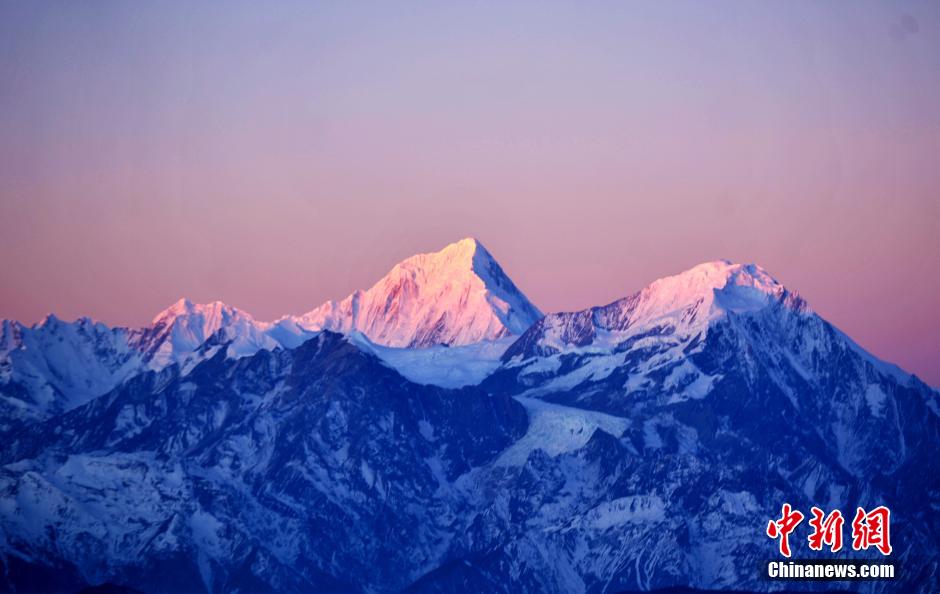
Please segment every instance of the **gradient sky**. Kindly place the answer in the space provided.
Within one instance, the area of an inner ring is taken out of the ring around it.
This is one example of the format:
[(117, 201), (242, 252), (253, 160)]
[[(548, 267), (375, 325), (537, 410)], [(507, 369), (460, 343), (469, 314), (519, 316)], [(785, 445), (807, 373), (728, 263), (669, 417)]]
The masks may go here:
[(35, 322), (50, 310), (67, 319), (86, 314), (109, 323), (140, 325), (182, 295), (201, 302), (220, 299), (265, 319), (300, 312), (374, 282), (401, 258), (471, 235), (479, 237), (542, 310), (581, 309), (626, 295), (652, 280), (716, 258), (759, 263), (865, 347), (940, 386), (940, 4), (927, 2), (553, 3), (270, 3), (2, 2), (0, 16), (0, 316)]

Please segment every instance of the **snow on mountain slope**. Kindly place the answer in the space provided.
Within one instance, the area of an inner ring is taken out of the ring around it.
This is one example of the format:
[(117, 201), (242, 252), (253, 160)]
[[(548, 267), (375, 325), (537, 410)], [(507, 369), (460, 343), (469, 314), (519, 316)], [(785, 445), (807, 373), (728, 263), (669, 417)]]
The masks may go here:
[(84, 317), (69, 324), (50, 314), (41, 322), (30, 327), (14, 321), (0, 320), (0, 434), (11, 430), (20, 422), (38, 420), (77, 406), (112, 389), (122, 381), (140, 369), (141, 355), (129, 345), (129, 332), (124, 329), (113, 329)]
[[(483, 382), (492, 391), (503, 391), (636, 419), (639, 409), (663, 411), (649, 424), (648, 441), (658, 441), (656, 427), (675, 427), (672, 408), (713, 408), (716, 402), (726, 398), (740, 408), (779, 409), (781, 415), (799, 415), (820, 428), (818, 438), (835, 445), (831, 453), (840, 463), (842, 470), (856, 476), (865, 473), (890, 473), (905, 457), (905, 440), (897, 434), (897, 424), (912, 397), (932, 415), (938, 417), (938, 392), (894, 366), (880, 362), (815, 313), (797, 294), (785, 288), (757, 266), (717, 262), (704, 264), (679, 275), (655, 282), (640, 292), (609, 305), (571, 313), (551, 314), (530, 328), (503, 356), (504, 365)], [(882, 445), (877, 452), (865, 446), (875, 441)]]
[(525, 408), (528, 415), (529, 425), (525, 435), (502, 453), (495, 463), (499, 465), (522, 466), (535, 450), (540, 450), (553, 457), (563, 453), (576, 451), (584, 447), (598, 429), (619, 437), (628, 428), (630, 423), (627, 419), (592, 411), (548, 403), (535, 398), (516, 398)]
[(182, 362), (211, 337), (219, 333), (218, 341), (228, 343), (228, 351), (231, 356), (250, 355), (262, 349), (269, 350), (279, 346), (279, 342), (267, 333), (271, 325), (255, 321), (253, 317), (247, 313), (218, 301), (207, 304), (195, 304), (187, 299), (182, 299), (156, 316), (151, 325), (136, 332), (131, 345), (141, 351), (151, 368), (160, 369), (170, 364)]
[(449, 487), (460, 476), (491, 461), (525, 430), (525, 412), (510, 397), (490, 395), (476, 387), (453, 391), (411, 383), (340, 335), (325, 331), (295, 349), (267, 351), (236, 359), (219, 354), (201, 362), (185, 376), (175, 367), (139, 375), (107, 395), (17, 436), (0, 454), (0, 590), (29, 591), (34, 575), (49, 575), (57, 565), (72, 568), (64, 586), (47, 591), (75, 592), (88, 582), (132, 582), (152, 592), (391, 592), (400, 590), (444, 554), (454, 522), (465, 508)]
[(520, 385), (533, 387), (533, 394), (572, 388), (584, 382), (605, 380), (615, 369), (632, 371), (623, 386), (627, 393), (648, 390), (652, 382), (673, 393), (675, 399), (702, 398), (718, 378), (700, 372), (691, 355), (701, 352), (711, 333), (719, 331), (731, 332), (750, 345), (750, 352), (772, 351), (766, 356), (781, 359), (805, 380), (819, 380), (828, 370), (820, 362), (824, 357), (847, 351), (857, 356), (857, 365), (871, 367), (871, 374), (905, 385), (922, 383), (896, 366), (880, 361), (817, 315), (798, 294), (779, 283), (762, 268), (753, 264), (744, 265), (722, 260), (700, 264), (680, 274), (655, 281), (637, 293), (604, 306), (579, 311), (549, 314), (534, 324), (502, 355), (507, 368), (515, 368)]
[(374, 343), (394, 347), (426, 347), (436, 345), (458, 346), (520, 334), (541, 316), (539, 310), (521, 293), (490, 254), (476, 239), (468, 238), (447, 246), (439, 252), (413, 256), (396, 265), (386, 276), (366, 291), (358, 291), (341, 301), (330, 301), (302, 316), (293, 319), (300, 327), (310, 330), (326, 329), (347, 333), (354, 331), (362, 333)]
[(810, 310), (799, 295), (785, 288), (759, 266), (735, 264), (723, 259), (702, 264), (677, 275), (657, 280), (639, 292), (610, 304), (581, 311), (550, 314), (531, 327), (504, 355), (505, 359), (557, 353), (572, 348), (594, 346), (607, 348), (628, 337), (650, 332), (667, 332), (683, 336), (693, 336), (705, 332), (711, 323), (732, 314), (758, 311), (779, 303), (797, 314), (809, 314)]
[[(259, 327), (278, 343), (298, 346), (232, 358), (226, 351), (225, 327), (238, 327), (242, 317), (187, 307), (164, 323), (163, 341), (172, 341), (174, 323), (183, 338), (218, 327), (184, 364), (136, 374), (100, 398), (12, 435), (0, 455), (0, 587), (7, 589), (60, 575), (59, 593), (102, 581), (145, 584), (149, 592), (322, 591), (411, 592), (615, 592), (689, 586), (705, 589), (765, 591), (776, 586), (760, 578), (759, 562), (775, 555), (775, 545), (762, 528), (784, 500), (803, 510), (890, 506), (895, 537), (893, 559), (905, 567), (898, 582), (858, 582), (862, 592), (938, 591), (940, 549), (935, 510), (940, 509), (937, 393), (916, 379), (872, 358), (757, 267), (714, 262), (662, 281), (612, 305), (550, 316), (529, 329), (496, 361), (511, 336), (467, 346), (404, 348), (376, 345), (353, 329), (344, 337), (325, 330), (303, 342), (304, 329), (292, 318)], [(0, 337), (0, 349), (21, 343), (24, 329), (9, 323)], [(489, 372), (480, 385), (451, 390), (420, 384), (461, 385)]]
[(502, 354), (514, 341), (514, 337), (509, 336), (504, 338), (467, 345), (450, 347), (439, 345), (422, 348), (399, 348), (376, 345), (359, 333), (352, 333), (349, 338), (362, 349), (373, 354), (411, 381), (420, 384), (451, 388), (456, 388), (478, 384), (499, 367)]
[(0, 335), (0, 434), (15, 429), (21, 422), (41, 420), (76, 407), (113, 389), (126, 379), (149, 369), (158, 370), (173, 364), (192, 366), (224, 345), (229, 356), (238, 357), (252, 354), (261, 349), (272, 349), (281, 345), (279, 338), (295, 345), (314, 334), (300, 329), (284, 328), (258, 322), (246, 313), (221, 303), (195, 304), (187, 300), (181, 300), (154, 318), (151, 325), (139, 329), (113, 328), (86, 318), (67, 323), (51, 314), (34, 326), (25, 326), (15, 321), (3, 320)]
[[(858, 584), (859, 591), (937, 591), (937, 525), (928, 518), (940, 504), (937, 456), (940, 394), (912, 376), (874, 358), (816, 314), (802, 300), (759, 268), (722, 262), (706, 263), (607, 306), (547, 316), (523, 335), (505, 354), (503, 365), (482, 383), (489, 393), (514, 393), (529, 411), (530, 430), (499, 458), (525, 464), (514, 493), (496, 500), (485, 514), (489, 523), (466, 534), (466, 553), (424, 577), (414, 592), (447, 591), (439, 585), (502, 583), (508, 573), (521, 589), (587, 591), (647, 590), (679, 584), (716, 589), (766, 590), (754, 571), (742, 570), (769, 556), (766, 537), (753, 529), (755, 518), (789, 500), (797, 508), (820, 504), (843, 509), (887, 504), (897, 525), (910, 526), (907, 551), (895, 550), (894, 558), (919, 568), (906, 584)], [(607, 427), (591, 421), (603, 414), (613, 422)], [(501, 493), (513, 493), (504, 482)]]
[[(838, 462), (839, 444), (816, 433), (827, 430), (812, 402), (835, 400), (852, 388), (853, 361), (827, 360), (834, 384), (814, 392), (794, 375), (785, 376), (801, 408), (794, 414), (776, 382), (770, 380), (771, 361), (748, 361), (748, 345), (725, 339), (720, 329), (708, 355), (731, 384), (708, 398), (651, 404), (656, 398), (635, 397), (624, 415), (605, 414), (580, 400), (564, 406), (520, 397), (528, 416), (502, 391), (476, 388), (453, 391), (414, 385), (350, 340), (326, 331), (299, 347), (235, 359), (218, 353), (185, 374), (175, 367), (139, 375), (105, 396), (17, 436), (0, 454), (0, 583), (8, 589), (68, 567), (73, 573), (57, 591), (72, 592), (90, 581), (144, 584), (153, 592), (332, 591), (407, 592), (608, 592), (688, 585), (704, 589), (769, 590), (755, 568), (776, 550), (760, 526), (786, 500), (801, 509), (889, 505), (899, 535), (893, 557), (906, 568), (896, 591), (936, 592), (936, 459), (937, 424), (913, 391), (885, 385), (875, 399), (880, 415), (867, 420), (868, 405), (859, 411), (864, 422), (845, 438), (868, 446), (891, 464), (848, 474)], [(892, 582), (864, 582), (859, 592), (892, 592)], [(603, 385), (610, 397), (623, 399), (619, 380)], [(596, 391), (597, 385), (574, 386), (575, 396)], [(562, 366), (544, 365), (541, 374), (565, 372)]]
[[(778, 325), (770, 332), (801, 333), (803, 326), (823, 323), (797, 293), (789, 290), (756, 265), (745, 265), (719, 260), (699, 265), (679, 274), (658, 280), (634, 294), (609, 304), (580, 311), (549, 314), (534, 324), (503, 355), (504, 366), (490, 381), (509, 381), (530, 396), (573, 390), (583, 385), (620, 381), (623, 393), (649, 392), (677, 401), (703, 398), (720, 377), (704, 373), (689, 356), (701, 350), (712, 329), (739, 319), (767, 319)], [(581, 400), (592, 398), (589, 394), (579, 391)], [(800, 356), (811, 357), (808, 345)], [(604, 391), (604, 399), (612, 398), (610, 391)]]
[[(13, 321), (3, 321), (3, 334), (0, 340), (0, 432), (11, 429), (16, 419), (40, 419), (70, 409), (108, 391), (133, 374), (149, 369), (158, 370), (177, 363), (188, 369), (220, 348), (233, 358), (279, 347), (295, 348), (324, 329), (363, 334), (375, 345), (398, 347), (466, 346), (520, 334), (542, 315), (515, 286), (483, 246), (474, 239), (464, 239), (436, 253), (415, 255), (395, 266), (391, 272), (368, 291), (360, 291), (341, 302), (330, 302), (301, 317), (285, 317), (273, 323), (259, 322), (247, 313), (218, 301), (200, 305), (183, 298), (156, 316), (150, 325), (137, 329), (113, 328), (86, 319), (66, 324), (53, 316), (30, 328)], [(497, 360), (509, 341), (451, 352), (437, 350), (422, 354), (376, 349), (387, 363), (400, 368), (417, 382), (451, 386), (476, 383), (497, 366)]]

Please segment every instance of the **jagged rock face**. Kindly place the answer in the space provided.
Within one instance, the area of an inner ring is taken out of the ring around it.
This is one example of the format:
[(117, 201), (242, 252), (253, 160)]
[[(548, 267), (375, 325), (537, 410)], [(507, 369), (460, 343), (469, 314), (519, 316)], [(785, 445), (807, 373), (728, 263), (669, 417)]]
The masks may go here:
[[(551, 589), (561, 582), (575, 591), (643, 590), (681, 584), (704, 588), (767, 589), (756, 570), (760, 561), (774, 556), (757, 518), (775, 518), (783, 501), (807, 511), (812, 505), (852, 513), (858, 504), (869, 509), (882, 504), (890, 506), (897, 544), (892, 558), (910, 571), (901, 586), (882, 583), (850, 584), (862, 591), (934, 591), (938, 583), (938, 527), (933, 510), (940, 496), (936, 450), (940, 425), (935, 410), (937, 394), (916, 380), (899, 384), (893, 376), (883, 374), (851, 349), (820, 349), (814, 376), (807, 379), (784, 358), (775, 359), (745, 338), (761, 336), (754, 319), (732, 319), (717, 325), (690, 356), (638, 374), (647, 358), (631, 359), (630, 350), (613, 355), (626, 360), (617, 366), (595, 362), (606, 355), (561, 355), (556, 374), (523, 375), (524, 387), (493, 375), (491, 390), (539, 394), (540, 400), (609, 413), (624, 420), (625, 430), (614, 437), (596, 429), (585, 448), (553, 457), (534, 454), (504, 490), (511, 494), (494, 505), (488, 525), (463, 564), (451, 563), (429, 581), (456, 579), (444, 570), (472, 575), (478, 586), (511, 574), (517, 588)], [(592, 367), (610, 375), (585, 377), (577, 384), (570, 378)], [(708, 391), (697, 389), (702, 377), (708, 378)], [(799, 557), (811, 556), (803, 541)], [(674, 383), (677, 374), (695, 376)], [(830, 340), (842, 340), (830, 327)]]
[(23, 577), (59, 563), (86, 580), (147, 584), (147, 591), (219, 591), (238, 586), (252, 590), (319, 591), (402, 587), (438, 557), (453, 536), (449, 528), (464, 506), (452, 487), (455, 480), (492, 459), (525, 431), (525, 415), (520, 405), (508, 397), (490, 396), (477, 389), (454, 391), (414, 385), (335, 334), (327, 332), (292, 351), (262, 352), (236, 361), (219, 354), (182, 376), (176, 367), (136, 377), (114, 392), (16, 437), (3, 454), (0, 494), (9, 504), (1, 511), (6, 547), (14, 546), (20, 555), (4, 560), (6, 587), (24, 587)]
[(249, 315), (218, 302), (201, 305), (182, 300), (157, 316), (150, 326), (138, 329), (113, 328), (86, 318), (67, 323), (51, 315), (31, 328), (4, 319), (0, 336), (0, 435), (11, 432), (24, 421), (39, 421), (72, 409), (108, 392), (124, 381), (149, 369), (162, 369), (172, 364), (193, 365), (215, 350), (209, 349), (210, 343), (224, 344), (229, 355), (236, 356), (251, 354), (262, 348), (274, 349), (280, 344), (266, 333), (267, 326), (254, 321)]
[(137, 352), (128, 346), (129, 334), (125, 329), (113, 329), (84, 317), (69, 324), (49, 315), (42, 323), (29, 327), (7, 320), (0, 321), (0, 436), (14, 431), (25, 423), (44, 419), (79, 405), (112, 389), (122, 381), (140, 369), (141, 358)]
[[(893, 557), (910, 570), (903, 588), (937, 588), (940, 529), (932, 512), (940, 498), (940, 469), (934, 455), (940, 433), (937, 410), (938, 393), (918, 380), (870, 357), (789, 292), (773, 289), (748, 302), (729, 298), (724, 284), (708, 294), (674, 302), (652, 315), (636, 315), (646, 297), (641, 294), (604, 308), (548, 317), (535, 325), (505, 352), (503, 367), (484, 381), (486, 389), (609, 414), (623, 420), (625, 430), (603, 440), (594, 432), (593, 447), (610, 453), (592, 454), (591, 446), (559, 457), (530, 457), (521, 476), (534, 475), (523, 485), (507, 489), (516, 496), (499, 506), (527, 519), (521, 525), (505, 515), (485, 532), (500, 537), (481, 547), (489, 553), (449, 569), (480, 584), (504, 575), (505, 567), (527, 549), (538, 554), (524, 569), (513, 563), (520, 588), (533, 579), (540, 589), (569, 578), (573, 590), (645, 589), (680, 584), (709, 588), (765, 589), (754, 567), (773, 554), (754, 518), (772, 518), (784, 500), (803, 510), (814, 505), (851, 512), (857, 507), (890, 506), (894, 524), (905, 527)], [(583, 519), (599, 514), (621, 518), (623, 526), (596, 531), (584, 529)], [(863, 590), (893, 589), (892, 584), (851, 584)], [(549, 567), (566, 567), (564, 575), (545, 578)], [(434, 579), (457, 580), (457, 575), (437, 574)], [(597, 550), (619, 553), (597, 557)]]

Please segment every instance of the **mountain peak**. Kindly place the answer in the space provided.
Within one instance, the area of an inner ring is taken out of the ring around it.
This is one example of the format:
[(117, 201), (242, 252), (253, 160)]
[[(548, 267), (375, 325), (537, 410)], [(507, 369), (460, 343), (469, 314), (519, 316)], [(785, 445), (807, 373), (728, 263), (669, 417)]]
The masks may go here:
[(54, 327), (66, 323), (61, 319), (53, 312), (48, 312), (42, 319), (38, 324), (39, 327)]
[(223, 331), (228, 339), (234, 339), (238, 344), (246, 343), (252, 348), (273, 346), (275, 341), (262, 335), (268, 324), (257, 323), (250, 314), (219, 301), (201, 304), (182, 298), (156, 316), (150, 326), (137, 331), (135, 346), (145, 353), (152, 366), (159, 368), (186, 357), (216, 333)]
[(509, 334), (520, 334), (542, 315), (512, 282), (493, 257), (476, 238), (469, 237), (444, 247), (440, 251), (414, 255), (395, 265), (387, 275), (367, 290), (355, 292), (341, 302), (331, 301), (297, 319), (298, 325), (309, 330), (326, 329), (343, 332), (358, 331), (377, 344), (399, 347), (421, 347), (437, 345), (457, 346), (496, 339)]
[(218, 300), (203, 304), (193, 302), (186, 298), (182, 298), (158, 314), (152, 321), (152, 325), (171, 324), (181, 318), (191, 318), (196, 317), (208, 321), (212, 324), (221, 323), (231, 318), (238, 318), (253, 319), (249, 314)]
[(487, 263), (495, 260), (476, 238), (468, 237), (450, 244), (437, 252), (421, 253), (407, 258), (393, 268), (393, 272), (397, 269), (409, 270), (429, 277), (434, 276), (452, 276), (471, 273), (476, 265)]
[(734, 263), (728, 260), (716, 260), (700, 264), (681, 273), (655, 281), (639, 293), (639, 300), (634, 316), (650, 319), (693, 307), (708, 308), (709, 318), (724, 312), (741, 312), (761, 309), (773, 302), (781, 302), (795, 310), (804, 311), (808, 309), (805, 303), (796, 293), (789, 290), (758, 265)]
[(479, 250), (482, 250), (488, 254), (482, 244), (476, 237), (469, 236), (450, 244), (444, 247), (440, 252), (447, 252), (467, 254), (471, 257)]
[(504, 359), (508, 360), (521, 354), (527, 356), (557, 352), (565, 348), (592, 345), (604, 335), (604, 340), (622, 341), (626, 336), (659, 335), (664, 333), (688, 338), (704, 334), (714, 322), (735, 314), (747, 314), (780, 308), (798, 314), (812, 313), (797, 292), (790, 291), (759, 266), (752, 264), (741, 264), (726, 260), (715, 260), (700, 264), (678, 274), (656, 280), (640, 291), (607, 305), (580, 311), (550, 314), (530, 329), (505, 352)]

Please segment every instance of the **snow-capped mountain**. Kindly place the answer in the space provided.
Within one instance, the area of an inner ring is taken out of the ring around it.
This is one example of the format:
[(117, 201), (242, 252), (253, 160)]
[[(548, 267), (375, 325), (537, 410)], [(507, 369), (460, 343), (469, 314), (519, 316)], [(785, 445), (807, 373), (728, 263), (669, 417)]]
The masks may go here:
[(51, 315), (32, 327), (3, 319), (0, 334), (0, 434), (8, 432), (25, 420), (41, 420), (74, 408), (117, 387), (121, 382), (148, 369), (158, 370), (172, 364), (191, 365), (212, 354), (222, 345), (230, 356), (242, 356), (279, 346), (279, 342), (267, 333), (270, 325), (256, 322), (247, 314), (218, 302), (204, 305), (181, 300), (154, 318), (153, 324), (140, 329), (114, 328), (87, 318), (68, 323)]
[[(522, 390), (537, 386), (542, 390), (556, 392), (577, 388), (580, 401), (593, 397), (581, 387), (613, 377), (622, 379), (622, 387), (614, 393), (603, 391), (599, 398), (615, 402), (631, 402), (635, 393), (651, 392), (677, 399), (700, 398), (708, 392), (717, 378), (706, 375), (695, 364), (695, 354), (702, 351), (711, 333), (746, 323), (752, 328), (742, 333), (750, 344), (755, 338), (750, 331), (764, 324), (771, 348), (786, 344), (788, 361), (802, 361), (801, 371), (814, 366), (812, 348), (827, 341), (822, 321), (796, 292), (790, 291), (758, 266), (736, 264), (726, 261), (715, 261), (699, 265), (680, 274), (658, 280), (636, 293), (607, 305), (581, 311), (551, 314), (533, 325), (502, 356), (506, 366), (489, 381), (509, 381)], [(764, 345), (758, 343), (747, 346), (759, 348)]]
[[(542, 573), (560, 566), (589, 592), (602, 579), (606, 588), (640, 590), (679, 584), (708, 588), (765, 589), (752, 567), (772, 556), (765, 536), (753, 527), (758, 516), (772, 517), (783, 500), (805, 510), (814, 505), (841, 510), (888, 505), (899, 530), (905, 531), (893, 558), (912, 570), (904, 585), (886, 583), (850, 584), (864, 591), (934, 591), (940, 583), (940, 530), (933, 513), (940, 502), (940, 468), (933, 453), (940, 444), (940, 394), (916, 378), (871, 356), (813, 312), (802, 299), (759, 268), (722, 262), (706, 263), (609, 305), (578, 312), (550, 315), (529, 329), (503, 356), (504, 365), (482, 383), (490, 392), (517, 394), (530, 413), (530, 431), (555, 435), (541, 439), (548, 444), (575, 435), (585, 447), (566, 454), (529, 456), (532, 475), (508, 497), (526, 509), (526, 524), (507, 523), (490, 531), (500, 535), (484, 561), (473, 559), (441, 569), (435, 580), (469, 579), (479, 584), (502, 576), (507, 564), (543, 588)], [(537, 552), (520, 567), (516, 559), (528, 550)]]
[[(454, 484), (472, 468), (487, 464), (526, 430), (524, 409), (510, 397), (489, 395), (477, 388), (453, 391), (411, 383), (337, 334), (327, 331), (292, 350), (264, 351), (237, 360), (218, 353), (183, 376), (177, 366), (137, 376), (108, 395), (34, 427), (9, 443), (0, 456), (0, 524), (4, 530), (0, 551), (0, 589), (28, 586), (55, 592), (84, 582), (121, 581), (152, 591), (342, 592), (402, 588), (436, 564), (452, 537), (453, 524), (463, 518), (465, 501)], [(58, 565), (60, 572), (48, 573), (47, 563)]]
[(280, 344), (266, 332), (271, 324), (259, 323), (249, 314), (218, 301), (207, 304), (195, 304), (186, 299), (181, 299), (155, 317), (151, 324), (135, 333), (131, 342), (153, 369), (161, 369), (170, 364), (183, 362), (211, 337), (218, 333), (217, 340), (228, 344), (229, 354), (235, 356), (252, 354), (259, 350), (276, 348)]
[[(512, 336), (522, 334), (542, 314), (528, 301), (479, 242), (469, 238), (450, 245), (437, 253), (416, 255), (395, 266), (391, 272), (368, 291), (361, 291), (340, 302), (329, 302), (302, 316), (286, 316), (272, 323), (257, 321), (248, 313), (218, 301), (201, 305), (183, 298), (156, 316), (148, 326), (134, 329), (110, 327), (86, 318), (69, 323), (52, 316), (31, 327), (3, 319), (0, 340), (0, 435), (16, 427), (20, 419), (40, 420), (73, 408), (116, 387), (122, 381), (147, 369), (159, 370), (176, 363), (188, 369), (223, 346), (228, 357), (246, 357), (262, 349), (295, 348), (324, 329), (354, 334), (381, 347), (414, 347), (469, 346), (474, 353), (487, 353), (489, 364), (482, 366), (458, 356), (457, 367), (466, 362), (470, 372), (451, 373), (450, 386), (481, 379), (480, 370), (491, 370)], [(433, 351), (416, 355), (378, 348), (383, 360), (408, 366), (425, 378), (442, 376), (421, 361), (440, 359)], [(496, 345), (476, 345), (493, 340)]]
[(609, 348), (628, 337), (652, 332), (688, 338), (705, 333), (711, 324), (730, 315), (757, 311), (779, 304), (798, 314), (809, 314), (808, 307), (798, 294), (789, 291), (758, 266), (734, 264), (725, 259), (701, 264), (680, 274), (658, 280), (636, 293), (607, 305), (576, 312), (550, 314), (531, 327), (504, 355), (505, 359), (538, 355), (548, 355), (583, 347)]
[[(107, 393), (36, 421), (24, 421), (0, 450), (0, 590), (70, 592), (103, 581), (134, 585), (149, 592), (618, 592), (673, 587), (767, 591), (780, 585), (761, 580), (760, 561), (776, 557), (775, 543), (763, 534), (784, 501), (805, 511), (814, 505), (851, 515), (856, 506), (890, 508), (898, 582), (870, 581), (838, 584), (864, 592), (933, 592), (940, 589), (940, 393), (892, 365), (876, 360), (758, 266), (711, 262), (658, 282), (610, 305), (538, 318), (524, 332), (507, 322), (493, 341), (456, 346), (474, 334), (424, 332), (424, 317), (399, 306), (351, 318), (345, 336), (288, 317), (272, 325), (255, 323), (237, 312), (181, 304), (151, 333), (155, 346), (179, 338), (180, 353), (194, 352), (162, 367), (145, 364), (147, 349), (125, 351), (141, 361), (137, 370)], [(407, 295), (436, 312), (429, 281), (413, 268), (357, 304), (376, 304)], [(805, 548), (805, 531), (794, 535), (801, 556), (883, 559), (877, 551), (816, 554)], [(22, 358), (23, 332), (30, 329), (6, 324), (0, 346)], [(481, 310), (448, 300), (468, 325)], [(352, 320), (376, 320), (374, 342)], [(392, 337), (422, 348), (384, 346)], [(816, 589), (820, 584), (789, 582), (789, 589)]]
[(113, 329), (85, 317), (70, 323), (49, 315), (41, 322), (30, 327), (14, 321), (0, 320), (0, 435), (12, 430), (22, 422), (40, 420), (72, 408), (111, 390), (126, 378), (140, 370), (142, 361), (140, 354), (130, 346), (130, 332), (124, 329)]
[[(551, 314), (537, 322), (503, 353), (504, 367), (488, 381), (514, 382), (516, 390), (537, 389), (556, 392), (575, 389), (581, 402), (591, 397), (585, 387), (598, 382), (623, 380), (623, 402), (648, 391), (678, 399), (703, 398), (719, 378), (707, 375), (696, 362), (709, 344), (722, 340), (739, 340), (734, 347), (796, 375), (801, 382), (819, 382), (828, 374), (827, 359), (836, 356), (851, 359), (862, 374), (884, 376), (896, 383), (919, 386), (923, 383), (896, 367), (876, 359), (812, 311), (799, 294), (784, 287), (759, 266), (717, 261), (700, 265), (680, 274), (658, 280), (637, 293), (607, 305), (576, 312)], [(784, 376), (779, 382), (787, 386), (793, 383)], [(610, 400), (612, 395), (604, 391), (604, 398)]]
[(394, 347), (425, 347), (437, 345), (460, 346), (522, 333), (541, 316), (540, 312), (518, 289), (487, 250), (476, 239), (467, 238), (450, 245), (438, 252), (413, 256), (396, 265), (387, 275), (368, 290), (356, 292), (341, 301), (330, 301), (294, 320), (299, 326), (308, 330), (326, 329), (346, 333), (357, 331), (376, 344)]

